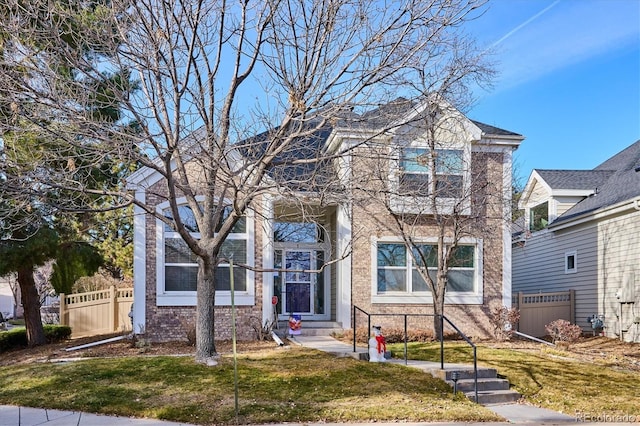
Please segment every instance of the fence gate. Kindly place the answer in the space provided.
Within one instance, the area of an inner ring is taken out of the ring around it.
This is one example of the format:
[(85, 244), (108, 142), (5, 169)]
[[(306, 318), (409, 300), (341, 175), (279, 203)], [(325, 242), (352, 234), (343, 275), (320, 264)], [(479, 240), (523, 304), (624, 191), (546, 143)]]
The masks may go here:
[(133, 298), (133, 288), (116, 288), (112, 286), (106, 290), (66, 295), (60, 293), (60, 324), (70, 326), (73, 338), (128, 331), (132, 329), (131, 321), (129, 314)]
[(518, 331), (536, 337), (542, 337), (546, 335), (545, 325), (557, 319), (565, 319), (573, 324), (575, 321), (575, 290), (571, 290), (564, 292), (546, 293), (524, 294), (520, 291), (517, 295), (517, 301), (514, 300), (520, 312), (520, 320), (518, 326)]

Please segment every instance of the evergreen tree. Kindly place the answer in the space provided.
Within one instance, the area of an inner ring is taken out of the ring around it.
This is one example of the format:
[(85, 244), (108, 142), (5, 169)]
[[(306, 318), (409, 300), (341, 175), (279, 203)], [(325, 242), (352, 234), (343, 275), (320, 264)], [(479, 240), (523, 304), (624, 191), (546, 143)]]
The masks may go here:
[[(0, 6), (0, 20), (7, 22), (22, 22), (38, 31), (20, 33), (17, 39), (12, 32), (0, 30), (0, 67), (8, 85), (16, 90), (0, 88), (0, 208), (0, 276), (15, 271), (22, 294), (29, 346), (44, 343), (39, 301), (33, 275), (35, 268), (51, 259), (57, 259), (52, 279), (57, 291), (68, 291), (78, 277), (95, 272), (102, 260), (96, 249), (89, 245), (92, 235), (89, 231), (95, 222), (89, 212), (109, 209), (103, 208), (112, 188), (122, 184), (122, 175), (131, 169), (129, 163), (112, 161), (113, 156), (103, 152), (95, 156), (96, 138), (81, 129), (78, 123), (53, 112), (46, 99), (29, 96), (25, 87), (46, 87), (69, 103), (85, 105), (85, 115), (96, 122), (102, 123), (102, 131), (126, 132), (135, 131), (135, 126), (121, 123), (118, 95), (133, 88), (126, 71), (105, 71), (90, 80), (79, 78), (80, 62), (74, 66), (54, 49), (51, 42), (54, 38), (63, 44), (68, 55), (80, 57), (87, 55), (95, 57), (106, 54), (101, 44), (118, 36), (102, 24), (100, 18), (109, 0), (81, 2), (52, 2), (12, 1)], [(46, 82), (34, 75), (34, 69), (44, 67), (58, 75), (55, 82)], [(63, 138), (63, 134), (75, 134), (73, 144)], [(83, 187), (81, 192), (70, 190), (70, 185)], [(81, 86), (92, 90), (77, 90)]]

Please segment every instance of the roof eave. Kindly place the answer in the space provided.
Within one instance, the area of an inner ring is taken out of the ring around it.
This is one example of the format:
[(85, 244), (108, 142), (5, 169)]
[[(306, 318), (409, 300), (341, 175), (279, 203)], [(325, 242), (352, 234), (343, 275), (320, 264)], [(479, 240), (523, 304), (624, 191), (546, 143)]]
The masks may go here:
[(509, 146), (516, 149), (520, 146), (525, 137), (521, 135), (507, 135), (487, 134), (483, 134), (481, 139), (477, 142), (480, 144), (498, 146)]
[(576, 216), (567, 218), (563, 220), (562, 216), (561, 216), (546, 227), (550, 230), (556, 231), (606, 217), (612, 215), (622, 213), (628, 210), (635, 210), (640, 211), (640, 197), (635, 197), (615, 204), (584, 212), (576, 215)]

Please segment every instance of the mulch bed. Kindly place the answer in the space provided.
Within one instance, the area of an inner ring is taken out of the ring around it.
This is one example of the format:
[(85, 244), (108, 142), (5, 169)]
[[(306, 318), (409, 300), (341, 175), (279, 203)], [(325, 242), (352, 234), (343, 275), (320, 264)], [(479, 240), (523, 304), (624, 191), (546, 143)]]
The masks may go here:
[[(146, 344), (128, 338), (79, 350), (69, 351), (65, 349), (110, 338), (118, 335), (106, 335), (77, 339), (31, 348), (18, 349), (0, 353), (0, 365), (23, 364), (37, 362), (53, 362), (69, 358), (142, 356), (157, 355), (182, 355), (193, 356), (196, 349), (185, 341)], [(524, 351), (545, 351), (570, 360), (599, 363), (612, 367), (640, 371), (640, 344), (623, 342), (615, 339), (598, 336), (581, 338), (578, 342), (570, 344), (568, 348), (551, 347), (538, 343), (517, 339), (505, 342), (480, 342), (484, 345), (494, 348), (505, 348)], [(275, 348), (275, 342), (269, 341), (237, 341), (237, 351), (241, 353)], [(218, 353), (223, 354), (231, 353), (232, 349), (231, 341), (220, 341), (215, 343)]]
[[(161, 355), (182, 355), (193, 356), (195, 352), (195, 347), (190, 345), (185, 341), (180, 341), (157, 343), (147, 343), (126, 338), (122, 340), (71, 351), (66, 349), (115, 337), (119, 335), (103, 335), (69, 340), (62, 342), (44, 345), (31, 348), (22, 348), (0, 353), (0, 365), (6, 365), (25, 364), (37, 362), (53, 362), (71, 358), (112, 357), (144, 356)], [(277, 345), (272, 341), (238, 341), (237, 346), (237, 352), (247, 352), (265, 349), (272, 349)], [(222, 355), (232, 352), (232, 341), (218, 341), (215, 349)]]

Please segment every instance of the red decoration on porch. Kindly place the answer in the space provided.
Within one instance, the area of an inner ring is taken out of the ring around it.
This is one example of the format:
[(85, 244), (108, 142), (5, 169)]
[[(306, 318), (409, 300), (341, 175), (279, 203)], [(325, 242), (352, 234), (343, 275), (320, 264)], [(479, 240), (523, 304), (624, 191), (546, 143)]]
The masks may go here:
[(376, 335), (375, 338), (377, 342), (377, 350), (378, 354), (384, 354), (386, 351), (386, 344), (385, 337), (381, 335)]
[(288, 320), (289, 332), (289, 334), (296, 334), (296, 335), (301, 333), (301, 316), (299, 315), (291, 315)]
[(278, 296), (272, 296), (272, 302), (271, 300), (272, 305), (277, 305), (278, 301)]
[(377, 325), (373, 326), (374, 335), (370, 337), (368, 345), (369, 353), (369, 362), (386, 362), (385, 356), (386, 348), (386, 341), (384, 337), (381, 332), (381, 326)]

